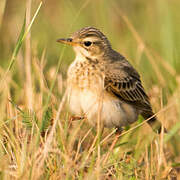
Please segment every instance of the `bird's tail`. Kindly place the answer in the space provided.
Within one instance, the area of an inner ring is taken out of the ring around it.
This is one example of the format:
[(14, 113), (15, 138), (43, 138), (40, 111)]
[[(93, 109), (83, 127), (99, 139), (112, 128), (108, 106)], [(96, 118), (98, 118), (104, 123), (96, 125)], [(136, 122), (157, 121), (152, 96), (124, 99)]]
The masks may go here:
[[(162, 130), (162, 126), (163, 127), (161, 122), (157, 120), (157, 119), (153, 112), (152, 111), (150, 112), (144, 112), (140, 115), (142, 115), (144, 119), (149, 119), (147, 122), (152, 128), (154, 132), (158, 133), (159, 134), (160, 134)], [(167, 133), (167, 131), (164, 127), (164, 132)]]

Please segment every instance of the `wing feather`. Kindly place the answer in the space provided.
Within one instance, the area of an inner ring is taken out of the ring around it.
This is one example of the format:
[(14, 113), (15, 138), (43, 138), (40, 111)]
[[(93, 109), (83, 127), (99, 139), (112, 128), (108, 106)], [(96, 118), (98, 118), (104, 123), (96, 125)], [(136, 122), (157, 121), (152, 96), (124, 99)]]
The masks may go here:
[[(140, 77), (138, 73), (136, 71), (128, 62), (124, 61), (117, 61), (119, 62), (114, 62), (112, 65), (108, 66), (107, 70), (105, 74), (105, 87), (108, 92), (112, 93), (117, 96), (122, 100), (132, 104), (138, 107), (138, 105), (141, 109), (150, 110), (151, 112), (151, 108), (148, 97), (146, 94), (144, 89), (141, 83)], [(122, 65), (121, 62), (125, 64)]]
[[(147, 119), (153, 116), (154, 114), (151, 107), (148, 96), (147, 95), (141, 83), (140, 77), (136, 70), (134, 69), (124, 57), (117, 53), (113, 53), (113, 55), (111, 58), (112, 60), (108, 64), (105, 73), (105, 81), (104, 79), (105, 88), (108, 92), (116, 96), (123, 101), (132, 105), (136, 108), (140, 110), (140, 114), (146, 119)], [(148, 122), (152, 127), (155, 131), (161, 132), (161, 122), (157, 121), (156, 117), (152, 117)]]

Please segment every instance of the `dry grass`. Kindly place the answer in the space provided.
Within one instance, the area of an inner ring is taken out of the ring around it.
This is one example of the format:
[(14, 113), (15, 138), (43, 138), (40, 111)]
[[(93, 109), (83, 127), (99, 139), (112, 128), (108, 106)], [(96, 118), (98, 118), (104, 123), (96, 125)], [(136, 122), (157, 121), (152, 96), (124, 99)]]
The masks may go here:
[[(178, 0), (172, 2), (159, 0), (145, 3), (141, 0), (135, 2), (101, 1), (80, 0), (77, 4), (72, 1), (49, 1), (41, 2), (30, 0), (25, 2), (0, 0), (0, 28), (1, 33), (0, 50), (0, 115), (0, 179), (88, 179), (147, 179), (180, 179), (180, 78), (179, 47), (180, 38), (179, 33), (180, 28), (178, 24), (179, 16), (177, 8), (180, 4)], [(167, 127), (169, 134), (155, 135), (145, 122), (140, 120), (122, 133), (112, 151), (109, 150), (115, 137), (115, 129), (105, 129), (102, 137), (99, 127), (94, 129), (86, 123), (86, 119), (78, 121), (71, 121), (66, 100), (66, 71), (68, 65), (73, 58), (72, 52), (65, 47), (61, 47), (59, 56), (55, 40), (61, 36), (67, 36), (71, 32), (87, 25), (96, 26), (103, 30), (111, 40), (114, 47), (123, 53), (139, 71), (159, 120)], [(24, 27), (22, 26), (25, 8), (26, 12)], [(13, 8), (18, 7), (18, 12)]]

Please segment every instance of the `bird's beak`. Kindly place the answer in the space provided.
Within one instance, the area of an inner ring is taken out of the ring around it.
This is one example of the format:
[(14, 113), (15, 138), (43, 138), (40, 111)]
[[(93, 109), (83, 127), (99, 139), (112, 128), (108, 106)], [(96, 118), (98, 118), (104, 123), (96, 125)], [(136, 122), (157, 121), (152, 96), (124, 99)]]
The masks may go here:
[(73, 46), (77, 45), (77, 42), (73, 42), (73, 39), (71, 38), (60, 38), (62, 39), (57, 39), (57, 42), (64, 43), (62, 44), (67, 44)]

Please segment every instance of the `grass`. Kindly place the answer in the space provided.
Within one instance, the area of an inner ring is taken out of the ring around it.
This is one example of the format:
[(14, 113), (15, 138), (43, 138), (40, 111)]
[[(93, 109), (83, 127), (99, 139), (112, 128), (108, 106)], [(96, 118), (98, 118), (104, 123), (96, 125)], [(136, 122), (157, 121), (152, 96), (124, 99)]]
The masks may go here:
[[(75, 2), (70, 0), (52, 1), (38, 1), (28, 0), (24, 2), (15, 0), (11, 1), (1, 0), (0, 5), (0, 80), (1, 84), (0, 91), (0, 179), (121, 179), (178, 179), (180, 175), (180, 78), (180, 48), (179, 44), (180, 40), (179, 29), (180, 31), (178, 7), (180, 3), (178, 0), (171, 1), (163, 0), (147, 2), (140, 0), (131, 2), (111, 0), (96, 1), (82, 0)], [(114, 48), (123, 54), (133, 65), (141, 75), (144, 86), (149, 95), (153, 108), (159, 119), (169, 131), (167, 135), (163, 133), (159, 136), (153, 133), (149, 127), (140, 117), (138, 122), (122, 133), (112, 151), (108, 151), (115, 136), (115, 129), (106, 129), (102, 136), (99, 136), (100, 132), (90, 126), (86, 120), (71, 122), (66, 99), (66, 73), (68, 65), (72, 62), (74, 55), (71, 49), (56, 43), (56, 39), (63, 37), (68, 37), (71, 33), (84, 26), (94, 26), (99, 28), (108, 36)], [(103, 161), (108, 154), (107, 161)]]

